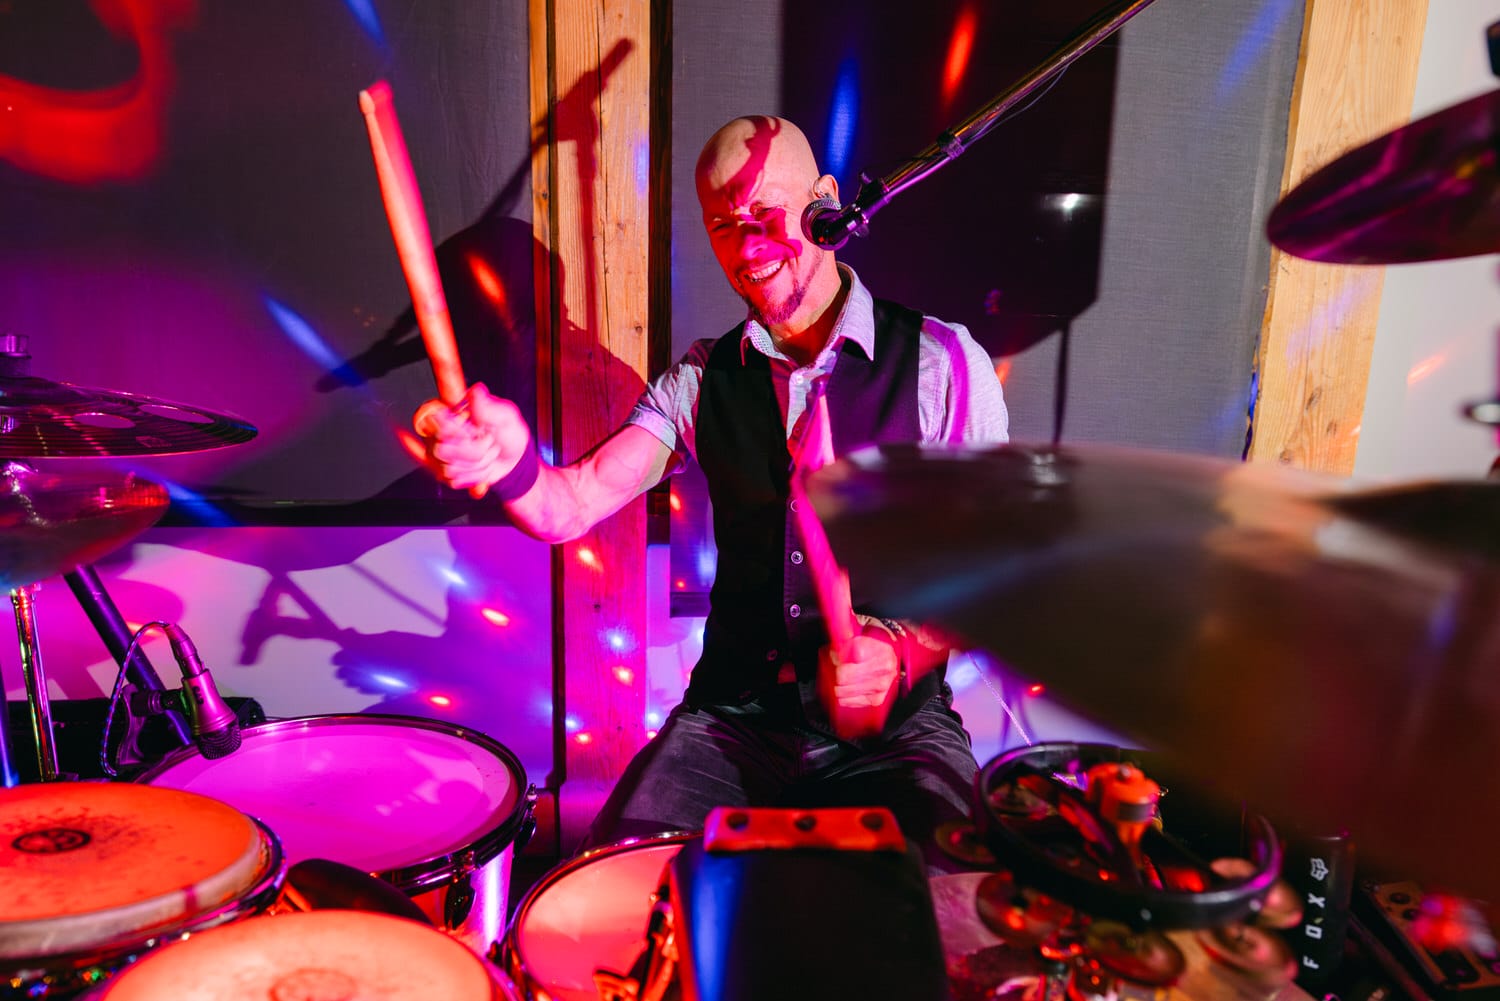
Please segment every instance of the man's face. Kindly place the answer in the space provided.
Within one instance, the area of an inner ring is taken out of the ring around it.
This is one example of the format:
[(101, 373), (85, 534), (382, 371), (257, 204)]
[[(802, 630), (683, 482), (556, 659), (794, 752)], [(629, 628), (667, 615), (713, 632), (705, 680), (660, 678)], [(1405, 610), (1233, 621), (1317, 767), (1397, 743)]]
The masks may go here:
[(715, 255), (731, 285), (766, 327), (799, 323), (799, 309), (819, 305), (804, 303), (810, 286), (826, 267), (832, 267), (832, 254), (806, 241), (801, 231), (801, 213), (814, 196), (807, 171), (778, 157), (775, 140), (757, 157), (753, 147), (734, 145), (704, 167), (697, 181), (705, 226)]

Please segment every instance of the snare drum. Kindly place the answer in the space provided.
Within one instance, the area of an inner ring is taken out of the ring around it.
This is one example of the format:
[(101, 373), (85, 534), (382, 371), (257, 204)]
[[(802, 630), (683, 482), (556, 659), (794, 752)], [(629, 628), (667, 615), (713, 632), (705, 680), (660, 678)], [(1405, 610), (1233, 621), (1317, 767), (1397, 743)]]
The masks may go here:
[(674, 832), (650, 838), (634, 839), (592, 850), (553, 869), (533, 887), (519, 905), (501, 951), (505, 968), (533, 1001), (597, 1001), (599, 994), (592, 975), (599, 968), (626, 975), (642, 952), (653, 901), (663, 880), (665, 868), (686, 842), (700, 835)]
[(383, 1001), (519, 1001), (519, 995), (507, 979), (459, 942), (416, 922), (380, 914), (355, 911), (332, 910), (261, 917), (213, 930), (158, 951), (117, 976), (100, 995), (101, 1001), (159, 1001), (165, 997), (190, 1001), (323, 1001), (327, 999), (379, 998)]
[(189, 748), (174, 753), (141, 776), (138, 781), (211, 795), (259, 819), (277, 833), (290, 865), (311, 858), (329, 859), (370, 872), (408, 894), (434, 922), (481, 954), (500, 937), (505, 922), (513, 849), (530, 834), (532, 798), (519, 759), (499, 743), (474, 731), (427, 719), (370, 714), (292, 719), (246, 728), (238, 751), (211, 761)]
[(285, 869), (276, 837), (257, 822), (223, 803), (177, 790), (104, 783), (48, 783), (0, 790), (0, 953), (0, 996), (8, 990), (30, 997), (70, 993), (105, 978), (149, 950), (183, 936), (261, 912), (275, 901)]

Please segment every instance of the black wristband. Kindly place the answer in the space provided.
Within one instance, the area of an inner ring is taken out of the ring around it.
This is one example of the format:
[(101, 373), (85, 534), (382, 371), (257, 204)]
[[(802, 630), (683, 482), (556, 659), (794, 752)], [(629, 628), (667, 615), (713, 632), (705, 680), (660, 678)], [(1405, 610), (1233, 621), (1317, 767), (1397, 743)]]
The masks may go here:
[(513, 468), (491, 486), (489, 492), (502, 502), (508, 502), (519, 498), (528, 492), (538, 479), (540, 464), (535, 442), (534, 436), (528, 435), (526, 447)]

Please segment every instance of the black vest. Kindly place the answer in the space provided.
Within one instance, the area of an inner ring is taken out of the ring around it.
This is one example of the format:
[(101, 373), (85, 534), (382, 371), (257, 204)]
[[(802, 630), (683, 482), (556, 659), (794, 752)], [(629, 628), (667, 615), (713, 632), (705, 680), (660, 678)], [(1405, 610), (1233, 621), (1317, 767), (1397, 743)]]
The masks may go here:
[[(684, 699), (689, 705), (738, 704), (758, 698), (775, 687), (782, 664), (795, 664), (805, 712), (815, 722), (823, 722), (813, 694), (817, 651), (827, 641), (795, 518), (788, 517), (792, 459), (766, 356), (741, 344), (743, 325), (721, 337), (712, 348), (703, 375), (696, 416), (697, 456), (709, 486), (718, 558), (702, 652)], [(875, 364), (856, 343), (845, 340), (826, 388), (835, 454), (873, 443), (921, 440), (917, 394), (920, 314), (890, 302), (875, 300)], [(857, 582), (853, 582), (855, 608), (861, 608)]]

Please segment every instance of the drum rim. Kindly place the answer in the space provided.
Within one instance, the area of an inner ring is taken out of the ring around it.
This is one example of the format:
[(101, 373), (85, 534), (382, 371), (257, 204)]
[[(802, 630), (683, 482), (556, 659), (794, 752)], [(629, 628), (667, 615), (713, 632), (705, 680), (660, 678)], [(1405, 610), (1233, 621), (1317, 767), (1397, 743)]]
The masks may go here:
[[(522, 995), (504, 992), (517, 990), (511, 978), (480, 954), (467, 946), (459, 939), (441, 929), (394, 915), (356, 908), (321, 907), (305, 911), (290, 911), (272, 915), (278, 922), (288, 917), (301, 921), (315, 914), (320, 922), (337, 920), (336, 915), (350, 914), (365, 918), (374, 918), (381, 923), (398, 922), (390, 927), (414, 927), (422, 930), (421, 936), (434, 942), (447, 941), (459, 950), (439, 959), (447, 961), (461, 955), (473, 961), (490, 986), (491, 1001), (509, 1001)], [(114, 975), (122, 975), (139, 964), (132, 962), (128, 968), (123, 968)], [(152, 954), (139, 957), (140, 962), (150, 958), (159, 950), (153, 950)], [(94, 1001), (95, 995), (89, 994), (79, 1001)], [(98, 997), (98, 1001), (107, 1001), (108, 991)], [(209, 930), (199, 927), (194, 933)]]
[(702, 830), (672, 830), (650, 835), (635, 836), (588, 849), (571, 858), (561, 862), (543, 874), (518, 902), (501, 941), (499, 964), (522, 989), (528, 981), (523, 964), (519, 936), (523, 921), (539, 897), (549, 888), (568, 875), (594, 861), (645, 845), (674, 842), (680, 845), (702, 837)]
[(142, 956), (173, 942), (216, 926), (267, 912), (279, 897), (287, 874), (287, 865), (280, 840), (266, 823), (246, 814), (262, 836), (265, 856), (255, 879), (234, 897), (209, 910), (119, 935), (84, 949), (0, 961), (0, 971), (18, 977), (45, 981), (54, 988), (67, 989), (88, 987), (93, 981), (79, 983), (80, 975), (94, 967), (104, 968), (112, 976)]
[[(274, 734), (280, 731), (308, 730), (348, 723), (398, 726), (438, 732), (480, 747), (502, 761), (511, 771), (516, 781), (516, 803), (495, 828), (477, 837), (473, 842), (397, 867), (371, 873), (405, 892), (422, 891), (466, 876), (487, 865), (513, 844), (530, 819), (535, 798), (524, 768), (516, 753), (487, 734), (474, 728), (428, 718), (398, 714), (368, 713), (343, 713), (282, 718), (243, 728), (241, 736)], [(133, 780), (138, 783), (150, 785), (154, 779), (184, 761), (201, 756), (196, 747), (190, 745), (173, 751)]]

